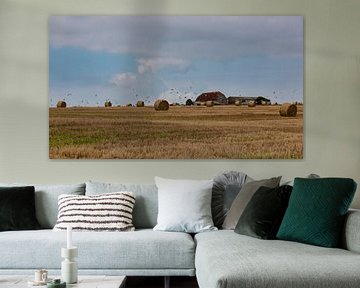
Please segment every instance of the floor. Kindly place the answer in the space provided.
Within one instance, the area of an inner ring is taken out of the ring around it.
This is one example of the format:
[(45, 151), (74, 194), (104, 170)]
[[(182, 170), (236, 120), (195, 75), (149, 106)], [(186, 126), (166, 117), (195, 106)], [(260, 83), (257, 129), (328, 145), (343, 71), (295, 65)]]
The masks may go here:
[[(126, 282), (126, 288), (133, 288), (137, 287), (146, 288), (163, 288), (164, 286), (164, 277), (132, 277), (128, 276)], [(173, 288), (198, 288), (197, 282), (195, 277), (171, 277), (170, 283), (170, 287)]]

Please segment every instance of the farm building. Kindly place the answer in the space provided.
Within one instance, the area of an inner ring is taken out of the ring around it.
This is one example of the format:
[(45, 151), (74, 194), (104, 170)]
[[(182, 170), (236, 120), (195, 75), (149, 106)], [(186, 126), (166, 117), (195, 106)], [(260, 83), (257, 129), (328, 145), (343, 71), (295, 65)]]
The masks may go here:
[(268, 99), (264, 97), (260, 96), (229, 96), (228, 99), (228, 104), (235, 104), (236, 101), (238, 101), (242, 104), (240, 105), (248, 105), (250, 101), (256, 101), (254, 102), (258, 105), (270, 105), (271, 103), (272, 102)]
[(235, 104), (236, 101), (238, 101), (242, 104), (240, 105), (249, 105), (247, 104), (251, 101), (256, 101), (257, 97), (245, 96), (229, 96), (228, 99), (228, 104)]
[(271, 105), (271, 100), (266, 98), (262, 96), (258, 96), (256, 100), (256, 104), (259, 105)]
[(225, 95), (219, 91), (215, 91), (213, 92), (206, 92), (201, 94), (197, 97), (195, 102), (202, 102), (213, 101), (216, 103), (223, 104), (227, 104), (227, 99)]

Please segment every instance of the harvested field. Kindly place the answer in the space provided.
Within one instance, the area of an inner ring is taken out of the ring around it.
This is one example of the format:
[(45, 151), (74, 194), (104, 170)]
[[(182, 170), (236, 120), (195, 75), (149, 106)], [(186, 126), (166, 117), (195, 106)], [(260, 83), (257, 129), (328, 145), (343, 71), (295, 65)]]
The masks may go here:
[(97, 159), (228, 159), (298, 159), (303, 158), (303, 106), (297, 106), (298, 112), (296, 117), (280, 117), (278, 106), (261, 106), (251, 107), (243, 106), (225, 105), (212, 107), (198, 106), (172, 106), (166, 111), (156, 111), (153, 106), (149, 107), (134, 108), (130, 107), (83, 107), (59, 109), (49, 107), (49, 155), (51, 159), (76, 159), (80, 158)]

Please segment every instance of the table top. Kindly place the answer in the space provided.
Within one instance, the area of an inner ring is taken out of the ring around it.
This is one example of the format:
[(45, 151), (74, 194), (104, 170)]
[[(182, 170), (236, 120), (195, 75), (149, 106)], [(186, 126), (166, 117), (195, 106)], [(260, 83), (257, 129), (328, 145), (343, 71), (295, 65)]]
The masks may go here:
[[(78, 283), (74, 284), (67, 284), (67, 288), (121, 288), (125, 287), (126, 276), (97, 276), (79, 275), (78, 279)], [(28, 284), (29, 281), (33, 281), (33, 277), (28, 275), (25, 276), (17, 275), (6, 276), (0, 275), (0, 288), (14, 288), (35, 287), (40, 288), (47, 287), (46, 285), (40, 286), (33, 286)], [(50, 275), (50, 279), (54, 279), (58, 277), (51, 277)]]

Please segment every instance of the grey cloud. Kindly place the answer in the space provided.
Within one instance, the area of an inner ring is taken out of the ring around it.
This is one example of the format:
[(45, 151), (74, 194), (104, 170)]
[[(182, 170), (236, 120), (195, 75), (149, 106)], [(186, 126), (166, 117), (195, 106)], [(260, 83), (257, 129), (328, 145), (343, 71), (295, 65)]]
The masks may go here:
[(57, 47), (68, 46), (119, 53), (130, 53), (137, 58), (174, 57), (180, 55), (189, 59), (208, 58), (230, 59), (236, 57), (255, 55), (282, 56), (302, 56), (303, 23), (301, 16), (51, 16), (50, 21), (50, 45)]

